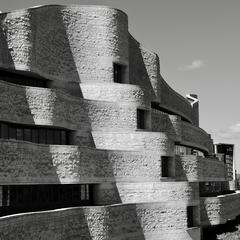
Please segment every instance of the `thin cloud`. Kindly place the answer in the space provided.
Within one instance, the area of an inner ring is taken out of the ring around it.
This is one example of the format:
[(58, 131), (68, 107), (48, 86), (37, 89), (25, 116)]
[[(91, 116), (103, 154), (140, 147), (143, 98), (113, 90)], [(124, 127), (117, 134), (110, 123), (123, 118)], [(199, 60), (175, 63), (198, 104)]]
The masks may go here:
[(189, 71), (205, 67), (205, 62), (202, 60), (195, 60), (190, 64), (179, 67), (179, 70), (184, 71)]
[(215, 138), (219, 140), (240, 140), (240, 123), (237, 123), (225, 129), (222, 129), (218, 131), (213, 131), (212, 136), (213, 134), (213, 138)]

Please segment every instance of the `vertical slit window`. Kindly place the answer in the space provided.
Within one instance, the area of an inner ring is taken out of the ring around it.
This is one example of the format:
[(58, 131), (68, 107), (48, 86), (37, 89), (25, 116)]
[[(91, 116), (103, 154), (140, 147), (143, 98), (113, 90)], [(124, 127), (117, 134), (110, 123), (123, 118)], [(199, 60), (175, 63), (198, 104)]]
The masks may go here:
[(198, 225), (197, 222), (196, 218), (197, 212), (196, 213), (197, 207), (195, 206), (188, 206), (187, 209), (187, 224), (188, 228), (195, 227)]
[(113, 64), (114, 78), (114, 82), (118, 83), (122, 83), (124, 82), (123, 78), (124, 74), (124, 70), (125, 66), (115, 63)]
[(145, 127), (145, 111), (140, 109), (137, 109), (137, 128), (140, 129), (145, 129), (146, 125)]
[(161, 159), (161, 165), (162, 177), (169, 177), (169, 170), (168, 157), (162, 156)]

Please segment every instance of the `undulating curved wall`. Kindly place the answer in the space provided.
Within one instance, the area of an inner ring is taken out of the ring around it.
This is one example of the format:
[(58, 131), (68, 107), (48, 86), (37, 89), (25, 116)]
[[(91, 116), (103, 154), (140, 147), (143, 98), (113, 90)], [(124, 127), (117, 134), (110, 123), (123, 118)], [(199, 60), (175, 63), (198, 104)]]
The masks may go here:
[(156, 181), (160, 181), (161, 177), (161, 158), (159, 152), (145, 152), (141, 151), (137, 152), (132, 151), (102, 150), (91, 148), (74, 146), (54, 145), (46, 145), (38, 144), (16, 140), (8, 140), (2, 139), (0, 142), (0, 182), (6, 184), (21, 184), (30, 182), (35, 183), (90, 183), (113, 182), (117, 181), (124, 182), (129, 181), (133, 182)]
[(174, 155), (174, 143), (172, 138), (171, 140), (171, 136), (165, 133), (159, 132), (147, 132), (141, 131), (137, 132), (109, 132), (93, 131), (92, 133), (95, 144), (97, 148), (104, 149), (130, 150), (134, 150), (139, 151), (143, 150), (146, 151), (157, 151), (161, 153), (161, 155), (168, 156)]
[(222, 195), (215, 197), (201, 197), (200, 199), (201, 213), (201, 224), (204, 226), (208, 226), (222, 224), (226, 223), (228, 220), (232, 220), (236, 218), (240, 213), (240, 192), (236, 192), (236, 193), (226, 195)]
[(114, 102), (129, 104), (133, 104), (136, 106), (141, 106), (143, 107), (150, 108), (151, 103), (150, 98), (150, 94), (148, 90), (140, 86), (129, 84), (107, 83), (102, 84), (100, 83), (81, 83), (80, 86), (82, 93), (84, 98), (94, 100), (98, 100)]
[(203, 181), (226, 181), (226, 166), (223, 162), (218, 159), (212, 158), (204, 158), (199, 156), (191, 155), (185, 155), (181, 156), (175, 156), (175, 163), (176, 171), (175, 169), (176, 177), (179, 180), (198, 181), (196, 182)]
[[(5, 184), (93, 183), (94, 197), (94, 204), (104, 206), (98, 207), (86, 207), (38, 213), (23, 214), (0, 218), (0, 238), (7, 240), (21, 238), (26, 240), (35, 238), (56, 240), (61, 239), (103, 239), (194, 240), (200, 240), (198, 184), (186, 181), (201, 181), (222, 180), (223, 166), (215, 160), (196, 157), (174, 158), (175, 143), (199, 149), (208, 154), (212, 154), (212, 140), (208, 134), (196, 126), (198, 116), (188, 101), (176, 92), (165, 82), (160, 73), (159, 57), (139, 44), (129, 33), (126, 14), (119, 10), (107, 7), (91, 6), (68, 6), (50, 5), (0, 14), (0, 68), (11, 70), (20, 70), (25, 74), (36, 74), (45, 78), (48, 88), (25, 87), (0, 81), (0, 121), (22, 124), (52, 126), (70, 130), (70, 146), (44, 145), (14, 140), (0, 140), (0, 183)], [(121, 84), (114, 82), (114, 63), (121, 64), (124, 70)], [(137, 109), (145, 110), (145, 129), (137, 129)], [(189, 206), (194, 206), (194, 227), (187, 227), (187, 210)], [(168, 161), (171, 172), (166, 176), (162, 175), (162, 156)], [(154, 109), (158, 103), (162, 111)], [(114, 203), (124, 203), (117, 205), (106, 206)], [(217, 166), (217, 170), (213, 171), (212, 166)]]
[[(186, 240), (199, 239), (200, 235), (200, 228), (195, 228), (187, 230), (187, 217), (184, 205), (180, 204), (176, 207), (165, 203), (139, 203), (135, 204), (114, 205), (105, 207), (90, 207), (74, 208), (51, 211), (25, 214), (5, 217), (0, 219), (0, 238), (5, 240), (22, 239), (26, 240), (35, 239), (43, 240), (48, 239), (54, 240), (67, 239), (77, 240), (78, 239), (95, 240), (100, 239), (104, 240), (111, 239), (118, 240), (122, 239), (137, 240), (142, 240), (146, 239), (155, 240), (173, 240), (182, 239)], [(191, 238), (194, 236), (198, 238)]]
[(136, 111), (135, 106), (118, 104), (104, 101), (95, 101), (74, 97), (57, 90), (42, 88), (19, 86), (0, 81), (0, 86), (1, 90), (0, 95), (0, 99), (1, 103), (0, 107), (1, 111), (0, 116), (0, 120), (25, 124), (32, 124), (56, 126), (62, 127), (74, 130), (82, 130), (89, 131), (93, 129), (105, 128), (110, 129), (129, 129), (135, 130), (137, 122)]
[(20, 10), (0, 15), (0, 40), (3, 45), (0, 50), (0, 66), (10, 68), (29, 71), (37, 73), (42, 76), (52, 79), (60, 80), (68, 82), (74, 81), (79, 82), (93, 81), (108, 82), (112, 81), (113, 67), (112, 60), (117, 58), (119, 61), (128, 62), (128, 29), (127, 16), (122, 12), (113, 8), (93, 6), (70, 6), (51, 5), (30, 9)]
[(191, 106), (187, 99), (186, 99), (172, 89), (164, 80), (160, 74), (160, 70), (159, 57), (154, 53), (141, 46), (141, 44), (135, 40), (132, 36), (129, 36), (129, 73), (130, 83), (134, 84), (139, 85), (144, 88), (149, 90), (152, 96), (150, 99), (152, 101), (160, 103), (160, 106), (181, 116), (189, 120), (189, 121), (194, 122), (195, 117)]
[(135, 202), (156, 202), (160, 201), (167, 202), (175, 202), (177, 205), (181, 200), (181, 203), (185, 203), (187, 205), (194, 205), (199, 203), (199, 189), (197, 183), (185, 182), (143, 182), (139, 183), (127, 182), (129, 183), (122, 182), (118, 182), (117, 185), (118, 191), (122, 202), (134, 203)]
[(203, 129), (193, 126), (193, 125), (183, 121), (181, 123), (182, 136), (181, 143), (187, 146), (191, 146), (205, 151), (210, 154), (213, 153), (213, 141), (210, 136), (210, 135), (206, 133)]

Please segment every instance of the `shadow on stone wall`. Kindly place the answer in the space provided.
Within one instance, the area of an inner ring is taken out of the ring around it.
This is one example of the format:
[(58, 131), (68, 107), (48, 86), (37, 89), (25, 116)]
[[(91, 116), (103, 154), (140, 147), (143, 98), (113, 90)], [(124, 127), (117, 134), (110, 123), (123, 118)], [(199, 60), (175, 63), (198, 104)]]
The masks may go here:
[[(154, 87), (151, 82), (149, 74), (147, 70), (146, 65), (144, 61), (140, 43), (138, 42), (130, 35), (129, 38), (129, 78), (130, 84), (135, 84), (140, 86), (146, 89), (148, 89), (152, 92), (149, 92), (149, 96), (155, 96), (155, 93), (153, 87)], [(156, 72), (152, 73), (155, 74)]]
[[(2, 63), (4, 65), (8, 65), (13, 68), (14, 66), (13, 60), (11, 55), (12, 47), (11, 49), (8, 45), (7, 38), (7, 30), (0, 27), (0, 44), (1, 42), (0, 49), (0, 63)], [(5, 20), (6, 16), (5, 14), (1, 14), (0, 19), (0, 23), (1, 23)]]
[[(31, 70), (46, 78), (64, 78), (70, 80), (67, 87), (76, 94), (79, 91), (79, 97), (83, 97), (79, 85), (72, 82), (81, 82), (75, 63), (65, 26), (62, 17), (62, 13), (58, 7), (55, 8), (50, 7), (28, 10), (30, 14), (31, 33), (28, 34), (32, 39), (33, 46), (32, 47), (30, 66)], [(111, 233), (111, 231), (114, 227), (111, 222), (114, 217), (114, 212), (104, 215), (104, 219), (97, 218), (98, 214), (96, 214), (96, 220), (92, 220), (84, 209), (80, 209), (75, 213), (77, 218), (73, 219), (68, 214), (62, 219), (55, 218), (51, 224), (47, 224), (48, 218), (40, 219), (37, 213), (32, 215), (29, 221), (22, 221), (23, 216), (21, 216), (21, 223), (15, 224), (14, 221), (15, 217), (11, 217), (13, 220), (12, 224), (9, 223), (6, 229), (0, 232), (0, 237), (6, 240), (14, 238), (11, 236), (21, 236), (25, 239), (43, 239), (69, 239), (92, 239), (105, 236), (106, 229), (111, 235), (119, 236), (119, 232)], [(51, 146), (44, 146), (44, 152), (39, 145), (34, 145), (26, 151), (19, 146), (18, 142), (13, 140), (1, 144), (1, 155), (3, 158), (0, 164), (3, 166), (0, 178), (7, 184), (29, 183), (30, 178), (36, 179), (36, 184), (41, 183), (46, 184), (53, 183), (57, 184), (60, 183), (60, 178), (52, 159)], [(10, 114), (11, 109), (4, 109), (0, 114), (0, 119), (24, 123), (26, 116), (28, 124), (35, 124), (34, 116), (31, 111), (26, 94), (19, 99), (14, 99), (12, 103), (14, 107), (12, 112), (16, 119), (6, 119)], [(116, 215), (121, 219), (116, 225), (123, 224), (131, 218), (134, 225), (134, 229), (128, 229), (128, 232), (137, 233), (139, 240), (145, 239), (137, 213), (136, 206), (130, 212), (126, 211), (125, 214), (126, 219), (121, 218), (121, 211)], [(121, 201), (116, 184), (113, 179), (112, 188), (99, 193), (105, 200), (105, 204), (120, 203)], [(14, 66), (14, 62), (4, 32), (1, 29), (0, 36), (3, 47), (0, 48), (2, 52), (1, 57), (3, 62), (10, 66)], [(16, 112), (17, 104), (22, 104), (25, 106), (24, 117), (20, 118)], [(110, 162), (108, 162), (110, 174), (114, 179), (114, 171)], [(28, 161), (27, 155), (31, 156), (35, 156), (35, 163)], [(59, 106), (53, 105), (53, 114), (59, 111)], [(142, 59), (138, 70), (145, 66)], [(49, 74), (42, 73), (39, 69), (46, 69)], [(85, 116), (91, 126), (89, 118), (86, 111), (84, 111)], [(67, 70), (63, 71), (61, 68), (66, 66)], [(38, 166), (38, 161), (45, 161), (43, 165), (41, 162)], [(59, 220), (61, 226), (55, 226)], [(0, 222), (4, 223), (4, 219), (0, 219)], [(56, 227), (59, 231), (52, 231)], [(149, 78), (146, 82), (150, 84)], [(16, 220), (20, 217), (16, 215)], [(122, 231), (127, 231), (123, 227)], [(53, 126), (55, 125), (55, 121), (53, 121)], [(92, 136), (90, 136), (90, 141), (92, 140)], [(47, 178), (50, 174), (51, 178)], [(116, 200), (112, 201), (113, 197)], [(79, 88), (75, 89), (77, 85)]]
[(240, 217), (238, 217), (234, 220), (229, 221), (225, 224), (223, 224), (211, 227), (205, 228), (203, 228), (202, 233), (202, 239), (205, 240), (222, 240), (239, 239), (240, 233), (239, 234), (239, 229)]

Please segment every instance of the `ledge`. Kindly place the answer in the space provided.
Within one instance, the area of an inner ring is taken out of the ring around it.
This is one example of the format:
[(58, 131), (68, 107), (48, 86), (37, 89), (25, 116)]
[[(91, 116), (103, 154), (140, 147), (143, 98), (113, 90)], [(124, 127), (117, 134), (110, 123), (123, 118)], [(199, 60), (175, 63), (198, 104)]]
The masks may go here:
[(201, 210), (201, 225), (206, 226), (217, 225), (226, 223), (228, 220), (232, 220), (236, 218), (240, 213), (240, 191), (237, 191), (236, 193), (224, 195), (220, 195), (216, 197), (202, 197), (200, 198)]
[(90, 207), (79, 207), (75, 208), (59, 209), (52, 211), (30, 213), (13, 215), (0, 218), (0, 232), (3, 234), (5, 239), (10, 239), (19, 234), (25, 239), (34, 239), (37, 237), (44, 239), (62, 238), (67, 239), (83, 239), (90, 238), (98, 239), (98, 238), (119, 240), (123, 237), (132, 240), (137, 239), (142, 240), (152, 236), (150, 239), (171, 240), (173, 236), (177, 234), (179, 240), (199, 240), (199, 238), (190, 238), (189, 234), (193, 233), (197, 228), (187, 229), (187, 219), (186, 206), (181, 205), (173, 206), (170, 204), (154, 203), (129, 204), (121, 204), (108, 206)]
[(175, 156), (176, 178), (178, 180), (184, 180), (197, 182), (202, 181), (226, 181), (226, 165), (222, 162), (217, 159), (213, 158), (206, 158), (198, 156), (192, 155), (177, 155)]

